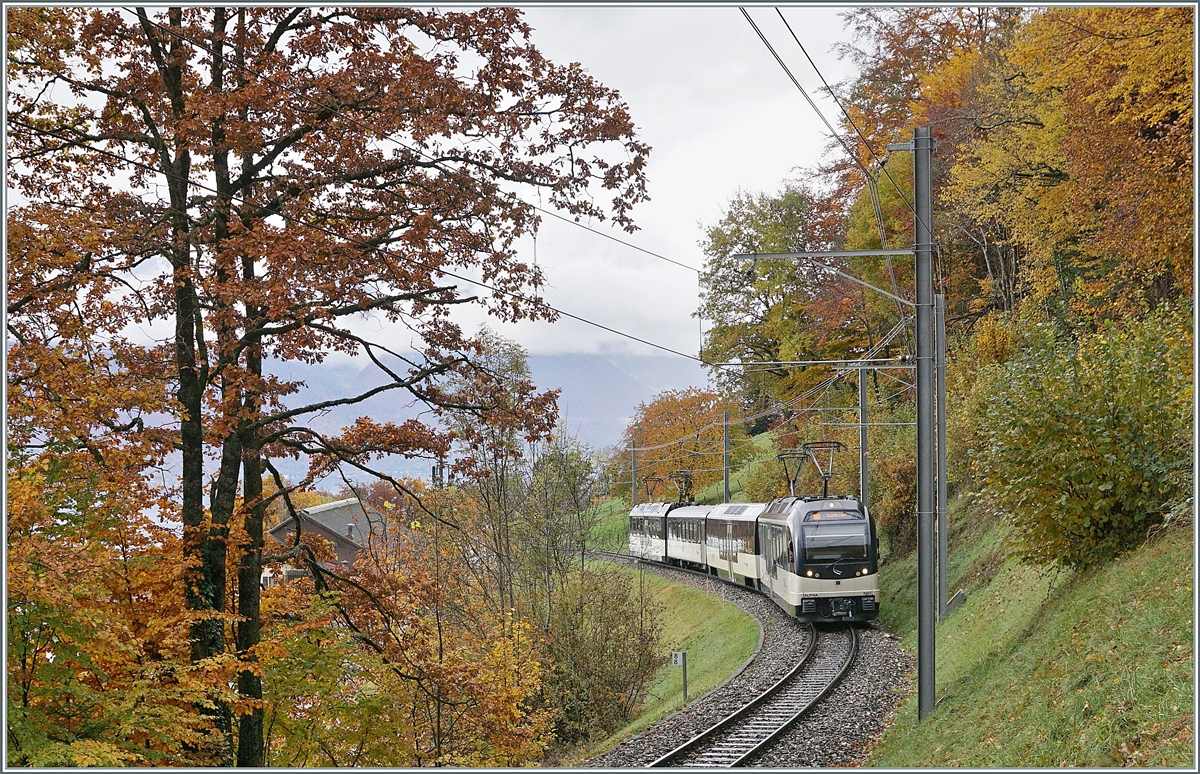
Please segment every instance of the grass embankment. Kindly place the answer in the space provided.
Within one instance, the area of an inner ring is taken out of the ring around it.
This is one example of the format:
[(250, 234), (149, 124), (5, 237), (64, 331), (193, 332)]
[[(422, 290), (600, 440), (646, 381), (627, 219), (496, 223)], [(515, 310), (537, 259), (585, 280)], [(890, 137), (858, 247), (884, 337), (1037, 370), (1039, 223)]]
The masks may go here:
[[(704, 695), (734, 674), (756, 650), (761, 634), (759, 623), (735, 605), (722, 601), (722, 583), (713, 580), (713, 593), (705, 593), (646, 571), (641, 577), (664, 605), (663, 634), (664, 651), (687, 651), (689, 702)], [(657, 672), (640, 714), (613, 735), (574, 755), (564, 765), (572, 765), (599, 754), (684, 706), (682, 694), (682, 670), (668, 662)], [(628, 522), (630, 506), (627, 498), (614, 498), (600, 503), (597, 522), (590, 533), (589, 546), (598, 550), (623, 551), (628, 550)], [(718, 504), (723, 498), (723, 482), (720, 481), (696, 493), (697, 502)], [(739, 502), (748, 470), (745, 466), (731, 473), (731, 499)], [(766, 435), (757, 443), (765, 448)]]
[[(1193, 767), (1193, 538), (1190, 526), (1168, 530), (1140, 548), (1090, 571), (1057, 573), (1025, 566), (1006, 554), (1003, 523), (970, 525), (970, 505), (960, 502), (951, 508), (950, 591), (966, 587), (968, 600), (941, 623), (937, 632), (937, 708), (922, 724), (916, 721), (916, 693), (902, 701), (897, 718), (868, 762), (882, 767), (1106, 767), (1127, 765)], [(889, 563), (881, 574), (884, 624), (904, 637), (904, 647), (916, 653), (915, 556)]]
[(604, 501), (598, 505), (598, 518), (589, 535), (588, 547), (598, 550), (624, 552), (628, 551), (628, 531), (630, 508), (627, 499), (614, 498)]
[[(686, 651), (688, 667), (688, 700), (693, 701), (711, 690), (728, 678), (750, 658), (759, 643), (760, 629), (758, 622), (732, 603), (724, 601), (720, 594), (722, 584), (714, 581), (712, 593), (707, 593), (649, 572), (642, 572), (641, 578), (649, 592), (664, 606), (662, 638), (665, 651)], [(591, 748), (581, 751), (563, 765), (573, 765), (613, 747), (620, 741), (640, 731), (683, 706), (681, 668), (671, 665), (669, 658), (656, 674), (640, 714), (618, 732)], [(639, 570), (621, 568), (632, 574), (637, 575)]]

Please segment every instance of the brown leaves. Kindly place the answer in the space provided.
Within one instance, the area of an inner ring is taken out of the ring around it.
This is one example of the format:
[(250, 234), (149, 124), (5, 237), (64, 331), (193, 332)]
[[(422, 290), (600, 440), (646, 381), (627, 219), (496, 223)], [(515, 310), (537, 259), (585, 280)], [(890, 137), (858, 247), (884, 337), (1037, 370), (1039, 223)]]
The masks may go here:
[[(723, 413), (726, 409), (736, 418), (736, 408), (712, 392), (695, 388), (661, 392), (651, 403), (640, 405), (625, 432), (622, 443), (626, 449), (633, 443), (637, 445), (638, 501), (675, 501), (679, 496), (676, 482), (683, 483), (678, 474), (687, 473), (690, 477), (693, 495), (723, 477)], [(750, 445), (743, 426), (730, 425), (731, 465), (745, 457)]]
[(1136, 313), (1155, 306), (1160, 300), (1191, 293), (1193, 128), (1192, 9), (1159, 9), (1081, 9), (1075, 14), (1053, 13), (1041, 21), (1036, 42), (1056, 43), (1045, 66), (1054, 85), (1064, 85), (1069, 121), (1088, 130), (1067, 135), (1064, 147), (1068, 168), (1076, 182), (1071, 208), (1089, 227), (1088, 246), (1105, 259), (1083, 287), (1080, 307), (1086, 309), (1117, 302), (1122, 311)]
[[(544, 278), (514, 247), (538, 222), (532, 208), (504, 192), (511, 182), (547, 190), (551, 203), (579, 217), (611, 219), (630, 229), (629, 209), (645, 197), (645, 153), (619, 95), (594, 81), (579, 65), (556, 66), (538, 54), (516, 9), (444, 13), (406, 8), (264, 9), (14, 9), (8, 14), (10, 183), (29, 203), (10, 212), (8, 274), (10, 469), (11, 586), (34, 605), (15, 631), (37, 632), (41, 611), (111, 645), (113, 686), (171, 717), (179, 734), (137, 740), (151, 749), (203, 764), (201, 734), (219, 729), (230, 676), (260, 674), (249, 620), (237, 655), (225, 648), (234, 565), (242, 562), (238, 602), (255, 598), (258, 512), (240, 503), (239, 489), (253, 500), (263, 456), (310, 454), (314, 474), (346, 465), (364, 470), (383, 455), (440, 457), (449, 449), (450, 433), (414, 419), (396, 424), (359, 419), (334, 438), (322, 438), (306, 425), (315, 414), (392, 388), (437, 409), (477, 413), (476, 437), (544, 438), (554, 426), (555, 393), (537, 393), (526, 375), (511, 381), (463, 366), (484, 350), (447, 319), (447, 306), (463, 302), (451, 274), (480, 277), (493, 288), (480, 301), (501, 319), (553, 318), (536, 297)], [(271, 375), (271, 360), (316, 363), (335, 351), (370, 356), (384, 384), (300, 406), (290, 399), (298, 385)], [(509, 643), (473, 641), (460, 677), (490, 658), (503, 678), (470, 700), (488, 708), (477, 728), (523, 728), (514, 713), (521, 698), (495, 686), (532, 685), (526, 651), (487, 651)], [(397, 328), (413, 342), (405, 348), (357, 333), (363, 317)], [(119, 750), (76, 750), (69, 761), (128, 763)], [(438, 385), (456, 367), (470, 389), (454, 395)], [(186, 524), (186, 543), (148, 518), (153, 507), (166, 522)], [(259, 710), (261, 701), (246, 688), (234, 710)], [(520, 731), (497, 749), (537, 748)], [(138, 670), (158, 661), (171, 664), (171, 678)], [(181, 487), (166, 466), (181, 451)], [(591, 190), (613, 191), (611, 205), (596, 205)], [(45, 715), (42, 731), (68, 721)], [(38, 690), (53, 691), (53, 680), (37, 677)], [(108, 691), (93, 681), (79, 690)]]

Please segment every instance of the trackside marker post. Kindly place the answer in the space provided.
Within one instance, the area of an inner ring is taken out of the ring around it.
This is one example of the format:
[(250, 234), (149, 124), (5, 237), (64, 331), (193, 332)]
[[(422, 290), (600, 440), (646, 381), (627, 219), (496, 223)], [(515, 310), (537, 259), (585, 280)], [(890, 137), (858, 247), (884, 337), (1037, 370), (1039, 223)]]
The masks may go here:
[(686, 651), (672, 652), (672, 665), (682, 667), (682, 679), (683, 697), (685, 704), (687, 700), (687, 668)]

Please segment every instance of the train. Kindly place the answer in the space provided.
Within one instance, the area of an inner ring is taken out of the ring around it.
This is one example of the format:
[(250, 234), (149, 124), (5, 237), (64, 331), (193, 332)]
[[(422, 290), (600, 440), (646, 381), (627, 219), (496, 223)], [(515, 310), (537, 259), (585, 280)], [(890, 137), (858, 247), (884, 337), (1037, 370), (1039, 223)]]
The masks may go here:
[(731, 503), (711, 505), (677, 502), (643, 503), (632, 508), (629, 518), (629, 554), (644, 560), (698, 571), (763, 592), (787, 613), (800, 620), (826, 623), (871, 621), (879, 616), (878, 533), (866, 506), (851, 495), (785, 496), (766, 503)]

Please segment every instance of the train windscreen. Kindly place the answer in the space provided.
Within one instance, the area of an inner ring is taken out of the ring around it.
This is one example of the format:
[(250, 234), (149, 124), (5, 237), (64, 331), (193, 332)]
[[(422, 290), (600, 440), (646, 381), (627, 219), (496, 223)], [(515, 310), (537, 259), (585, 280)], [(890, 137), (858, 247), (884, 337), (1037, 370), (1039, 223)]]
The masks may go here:
[(810, 564), (822, 564), (844, 559), (868, 559), (869, 534), (867, 522), (863, 514), (852, 511), (821, 511), (807, 514), (802, 528), (803, 542), (803, 561)]

